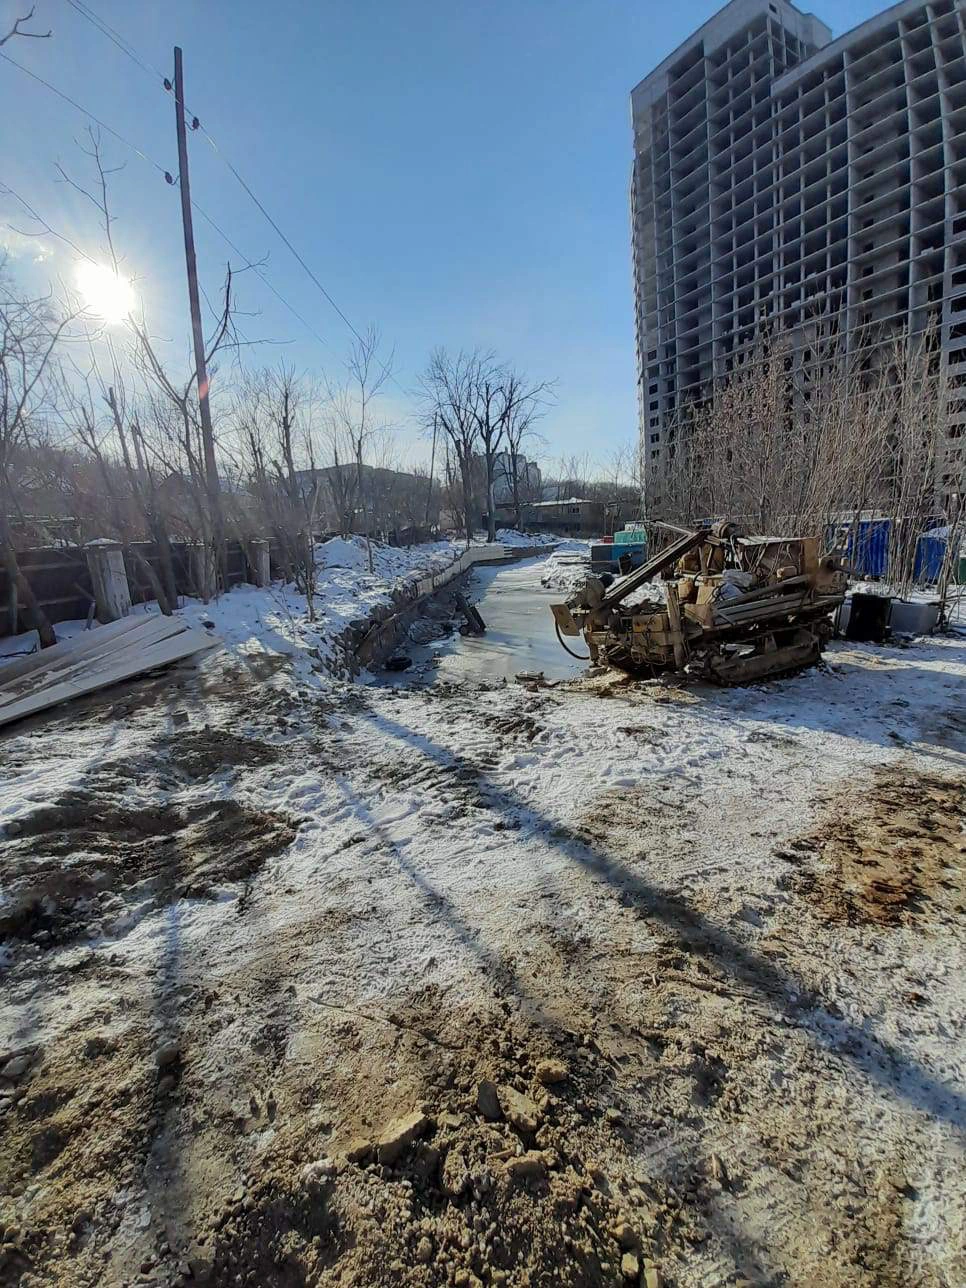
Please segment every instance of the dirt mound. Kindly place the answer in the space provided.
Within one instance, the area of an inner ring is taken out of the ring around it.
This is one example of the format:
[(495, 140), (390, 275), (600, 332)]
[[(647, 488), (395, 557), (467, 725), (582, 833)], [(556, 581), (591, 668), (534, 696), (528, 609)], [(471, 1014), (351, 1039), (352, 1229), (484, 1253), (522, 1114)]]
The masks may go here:
[(107, 931), (134, 904), (162, 905), (182, 897), (205, 897), (224, 884), (249, 880), (269, 858), (289, 845), (296, 835), (294, 823), (284, 815), (251, 809), (228, 799), (186, 806), (159, 804), (143, 808), (127, 808), (106, 801), (91, 790), (80, 790), (8, 826), (4, 866), (5, 900), (0, 915), (0, 937), (35, 938), (39, 943), (64, 942), (75, 937)]
[(166, 743), (168, 761), (183, 775), (191, 779), (204, 779), (224, 767), (254, 767), (272, 763), (278, 759), (278, 749), (259, 740), (237, 736), (229, 730), (207, 728), (188, 730), (170, 737)]
[[(52, 1054), (31, 1046), (12, 1053), (0, 1049), (0, 1107), (5, 1129), (0, 1135), (0, 1190), (12, 1201), (42, 1178), (45, 1189), (43, 1204), (45, 1218), (24, 1229), (3, 1212), (0, 1246), (0, 1284), (30, 1283), (29, 1272), (63, 1256), (71, 1261), (89, 1252), (99, 1259), (98, 1243), (114, 1235), (123, 1218), (116, 1197), (130, 1185), (147, 1158), (156, 1111), (156, 1079), (133, 1034), (123, 1038), (86, 1037), (79, 1031), (72, 1034)], [(98, 1272), (78, 1278), (68, 1269), (62, 1279), (41, 1281), (71, 1283), (116, 1282), (106, 1266), (101, 1280)]]
[(966, 815), (966, 782), (889, 768), (876, 773), (860, 798), (853, 791), (829, 803), (828, 818), (813, 832), (791, 843), (780, 855), (791, 863), (809, 863), (809, 872), (798, 881), (800, 892), (831, 921), (848, 924), (875, 924), (893, 926), (915, 920), (929, 909), (961, 915), (964, 907), (963, 826)]
[[(211, 992), (180, 994), (181, 1036), (169, 1051), (138, 1024), (105, 1038), (76, 1029), (47, 1050), (27, 1050), (10, 1083), (7, 1132), (0, 1142), (0, 1179), (10, 1195), (40, 1185), (31, 1220), (0, 1252), (0, 1273), (33, 1274), (37, 1283), (84, 1285), (133, 1279), (163, 1285), (222, 1284), (388, 1286), (506, 1284), (510, 1288), (554, 1282), (591, 1286), (644, 1282), (664, 1252), (667, 1228), (686, 1217), (665, 1212), (667, 1194), (637, 1189), (601, 1162), (622, 1148), (620, 1115), (601, 1110), (596, 1076), (566, 1034), (558, 1041), (508, 1016), (416, 1006), (391, 1015), (344, 1011), (325, 1022), (324, 1039), (310, 1065), (282, 1059), (269, 1081), (240, 1050), (229, 1083), (235, 1094), (263, 1078), (236, 1116), (218, 1110), (226, 1082), (204, 1088), (208, 1025), (222, 1026)], [(317, 1080), (338, 1047), (338, 1087)], [(312, 1110), (328, 1091), (338, 1107), (335, 1121)]]
[(243, 1196), (236, 1195), (216, 1217), (217, 1234), (196, 1249), (195, 1273), (209, 1283), (232, 1282), (239, 1273), (263, 1284), (336, 1283), (371, 1288), (383, 1285), (534, 1285), (558, 1279), (565, 1264), (568, 1284), (594, 1286), (639, 1280), (656, 1227), (626, 1216), (622, 1203), (593, 1159), (604, 1151), (600, 1133), (616, 1131), (610, 1120), (581, 1111), (580, 1076), (562, 1060), (537, 1060), (533, 1052), (504, 1041), (510, 1060), (457, 1055), (445, 1089), (436, 1088), (419, 1104), (384, 1109), (364, 1135), (340, 1136), (341, 1145), (296, 1167), (294, 1159), (268, 1177), (259, 1176)]
[[(205, 1282), (233, 1282), (238, 1274), (260, 1284), (342, 1283), (362, 1286), (395, 1285), (538, 1283), (558, 1274), (563, 1257), (573, 1286), (619, 1283), (624, 1254), (638, 1255), (639, 1234), (620, 1220), (619, 1207), (582, 1171), (552, 1149), (532, 1149), (506, 1123), (488, 1124), (466, 1114), (443, 1111), (437, 1117), (416, 1111), (400, 1121), (418, 1126), (419, 1134), (389, 1165), (377, 1162), (385, 1146), (371, 1145), (369, 1162), (323, 1157), (304, 1165), (297, 1180), (291, 1172), (262, 1177), (224, 1209), (208, 1252), (196, 1247), (194, 1273)], [(391, 1125), (381, 1133), (394, 1141), (400, 1129)]]
[(663, 1186), (647, 1194), (599, 1164), (622, 1148), (620, 1114), (601, 1109), (599, 1074), (590, 1071), (576, 1039), (560, 1033), (559, 1041), (515, 1019), (434, 1008), (426, 1001), (381, 1019), (346, 1016), (335, 1030), (350, 1051), (371, 1038), (397, 1052), (401, 1039), (409, 1053), (401, 1082), (376, 1068), (341, 1087), (339, 1121), (324, 1141), (305, 1136), (269, 1169), (250, 1169), (248, 1181), (211, 1215), (211, 1232), (193, 1244), (192, 1273), (207, 1283), (252, 1282), (271, 1285), (336, 1284), (370, 1288), (393, 1285), (512, 1285), (516, 1288), (562, 1280), (581, 1286), (660, 1282), (657, 1267), (668, 1229), (679, 1218), (665, 1211)]

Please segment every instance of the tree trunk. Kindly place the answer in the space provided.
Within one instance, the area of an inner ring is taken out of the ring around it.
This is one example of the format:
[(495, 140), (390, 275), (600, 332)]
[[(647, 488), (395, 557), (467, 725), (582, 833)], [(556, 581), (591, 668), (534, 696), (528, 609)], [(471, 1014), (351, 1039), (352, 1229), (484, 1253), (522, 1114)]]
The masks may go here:
[(19, 608), (19, 600), (17, 583), (15, 579), (9, 579), (8, 600), (8, 612), (9, 628), (10, 634), (14, 635), (18, 634)]
[(472, 490), (470, 467), (469, 463), (463, 455), (460, 459), (461, 482), (463, 496), (465, 533), (467, 547), (471, 546), (473, 537)]
[[(33, 592), (32, 588), (20, 569), (15, 549), (10, 539), (7, 536), (3, 543), (4, 561), (10, 583), (15, 585), (20, 597), (26, 606), (34, 626), (37, 631), (41, 649), (56, 645), (57, 641), (54, 629)], [(12, 623), (12, 629), (16, 631), (16, 623)]]
[(522, 520), (522, 510), (520, 498), (518, 453), (511, 451), (511, 467), (512, 473), (511, 478), (514, 518), (515, 530), (521, 530)]
[(162, 614), (168, 616), (172, 616), (172, 605), (167, 596), (164, 586), (154, 569), (142, 553), (131, 542), (124, 545), (125, 552), (128, 556), (143, 572), (149, 582)]
[(494, 465), (492, 454), (487, 451), (486, 460), (487, 490), (487, 535), (489, 543), (494, 543), (496, 539), (495, 506)]
[(174, 564), (170, 540), (165, 525), (161, 523), (154, 526), (154, 535), (158, 550), (161, 570), (161, 578), (164, 585), (165, 592), (172, 606), (177, 605), (177, 583), (174, 568)]

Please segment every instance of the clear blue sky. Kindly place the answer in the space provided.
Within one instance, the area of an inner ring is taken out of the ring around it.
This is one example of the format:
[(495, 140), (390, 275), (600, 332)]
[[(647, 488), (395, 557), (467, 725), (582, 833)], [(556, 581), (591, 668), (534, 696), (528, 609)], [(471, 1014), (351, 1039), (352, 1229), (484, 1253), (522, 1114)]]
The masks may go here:
[[(715, 0), (286, 0), (89, 0), (89, 6), (125, 36), (146, 61), (168, 72), (175, 42), (185, 49), (186, 98), (359, 330), (373, 321), (395, 350), (398, 382), (411, 389), (433, 345), (491, 347), (539, 379), (558, 380), (558, 404), (543, 426), (549, 453), (600, 457), (637, 434), (627, 193), (631, 153), (628, 96), (634, 84), (721, 5)], [(268, 255), (267, 274), (327, 343), (321, 346), (250, 273), (238, 283), (245, 335), (292, 342), (261, 351), (266, 363), (283, 355), (304, 370), (338, 375), (350, 335), (200, 134), (190, 138), (192, 194), (249, 257)], [(36, 0), (35, 28), (54, 28), (51, 41), (11, 41), (2, 50), (39, 73), (176, 173), (173, 99), (64, 0)], [(0, 60), (1, 180), (21, 192), (54, 227), (94, 251), (100, 243), (90, 210), (56, 177), (55, 161), (83, 175), (83, 116)], [(117, 239), (139, 283), (155, 325), (179, 359), (187, 353), (188, 333), (178, 196), (157, 171), (106, 135), (106, 155), (126, 168), (112, 180)], [(10, 196), (0, 196), (0, 220), (16, 273), (38, 280), (72, 271), (73, 253), (45, 238), (50, 257), (37, 263), (38, 243), (24, 243), (5, 226), (32, 227)], [(811, 8), (839, 34), (883, 8), (879, 0), (816, 0)], [(230, 251), (201, 220), (196, 228), (203, 283), (215, 292)], [(403, 445), (417, 440), (405, 396), (391, 391)], [(0, 0), (3, 30), (30, 0)]]

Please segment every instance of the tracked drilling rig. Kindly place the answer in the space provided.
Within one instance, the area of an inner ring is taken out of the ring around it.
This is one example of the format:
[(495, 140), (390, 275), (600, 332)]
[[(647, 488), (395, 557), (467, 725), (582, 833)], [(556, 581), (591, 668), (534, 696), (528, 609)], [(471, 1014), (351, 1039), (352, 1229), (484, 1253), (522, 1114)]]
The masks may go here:
[(723, 522), (693, 530), (674, 529), (671, 543), (635, 571), (619, 579), (592, 576), (567, 603), (551, 605), (559, 638), (584, 636), (591, 661), (649, 675), (671, 672), (694, 674), (722, 684), (751, 682), (815, 665), (833, 631), (833, 615), (843, 600), (847, 580), (835, 555), (820, 553), (818, 537), (745, 536), (737, 524)]

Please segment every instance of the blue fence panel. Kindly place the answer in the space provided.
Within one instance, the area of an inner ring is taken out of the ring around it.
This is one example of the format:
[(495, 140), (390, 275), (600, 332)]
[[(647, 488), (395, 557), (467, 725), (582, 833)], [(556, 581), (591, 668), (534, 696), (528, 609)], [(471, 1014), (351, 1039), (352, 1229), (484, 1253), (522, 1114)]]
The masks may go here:
[(944, 538), (921, 536), (917, 544), (914, 576), (916, 580), (935, 582), (939, 579), (946, 554), (947, 542)]
[(891, 526), (891, 519), (860, 520), (857, 525), (843, 524), (833, 530), (832, 538), (846, 536), (845, 557), (847, 563), (858, 577), (883, 578), (888, 569), (889, 537)]
[[(889, 548), (892, 520), (887, 518), (860, 521), (855, 528), (850, 524), (842, 524), (830, 532), (830, 542), (845, 538), (845, 560), (858, 578), (885, 578), (888, 572)], [(935, 582), (939, 578), (946, 550), (946, 539), (922, 535), (917, 542), (914, 576), (917, 581)]]

